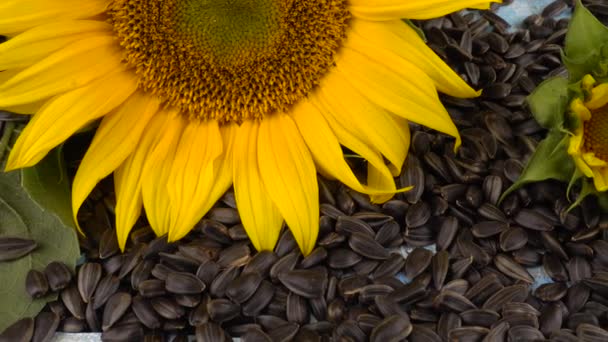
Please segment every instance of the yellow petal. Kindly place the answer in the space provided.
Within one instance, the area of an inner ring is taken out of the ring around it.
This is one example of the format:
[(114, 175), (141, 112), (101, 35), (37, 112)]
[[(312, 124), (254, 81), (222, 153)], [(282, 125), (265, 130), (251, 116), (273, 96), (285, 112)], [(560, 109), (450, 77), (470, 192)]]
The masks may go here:
[(584, 105), (591, 110), (595, 110), (604, 107), (608, 102), (608, 84), (604, 83), (594, 87), (591, 91), (591, 99)]
[(571, 111), (579, 117), (582, 121), (586, 121), (590, 119), (591, 119), (591, 113), (590, 111), (580, 98), (576, 98), (571, 102), (570, 107)]
[(173, 161), (172, 166), (167, 182), (169, 200), (171, 201), (170, 210), (171, 223), (170, 224), (168, 240), (175, 241), (186, 235), (203, 216), (202, 207), (207, 203), (205, 199), (214, 181), (214, 162), (223, 151), (222, 140), (217, 121), (213, 120), (202, 122), (191, 120), (186, 125), (181, 135)]
[(132, 73), (124, 70), (118, 70), (84, 87), (69, 92), (51, 99), (39, 112), (35, 114), (17, 140), (8, 159), (6, 168), (9, 170), (34, 165), (41, 159), (53, 148), (57, 146), (77, 131), (92, 121), (106, 114), (121, 104), (136, 90), (137, 82)]
[(283, 219), (278, 209), (271, 199), (262, 182), (258, 166), (258, 147), (259, 123), (248, 120), (243, 123), (237, 132), (233, 156), (234, 162), (233, 177), (236, 202), (243, 225), (253, 245), (258, 251), (267, 250), (273, 250), (279, 237)]
[(217, 201), (230, 187), (233, 181), (233, 157), (234, 143), (236, 139), (238, 125), (234, 123), (225, 124), (220, 127), (220, 133), (222, 138), (223, 154), (217, 158), (213, 165), (214, 167), (214, 182), (209, 192), (205, 197), (206, 201), (201, 210), (203, 214), (208, 212), (209, 210)]
[(375, 188), (391, 188), (394, 190), (388, 193), (382, 194), (374, 194), (370, 196), (370, 201), (373, 203), (383, 203), (389, 200), (394, 196), (396, 187), (393, 179), (391, 177), (390, 179), (383, 174), (383, 170), (376, 168), (373, 164), (368, 164), (367, 181), (369, 186)]
[(146, 158), (142, 174), (142, 192), (143, 202), (148, 220), (152, 228), (159, 237), (169, 232), (171, 221), (170, 215), (171, 211), (170, 207), (171, 203), (168, 196), (168, 182), (175, 156), (180, 136), (184, 130), (186, 123), (184, 117), (173, 111), (162, 115), (168, 115), (169, 117), (163, 130), (151, 152)]
[(403, 78), (382, 64), (371, 59), (354, 50), (345, 47), (342, 54), (336, 59), (337, 70), (343, 74), (344, 79), (348, 80), (352, 85), (373, 102), (398, 116), (447, 134), (456, 138), (455, 148), (460, 145), (460, 137), (457, 129), (447, 112), (440, 102), (432, 80), (415, 66), (408, 69), (408, 78)]
[(475, 0), (376, 0), (351, 0), (349, 10), (354, 16), (363, 19), (381, 21), (404, 18), (415, 19), (427, 19), (439, 17), (465, 8), (482, 9), (488, 9), (491, 2), (501, 2), (501, 0), (491, 0), (489, 1)]
[(114, 173), (114, 177), (116, 200), (115, 213), (117, 234), (120, 248), (124, 251), (128, 235), (140, 215), (143, 202), (142, 195), (142, 173), (147, 159), (165, 128), (169, 117), (165, 114), (156, 113), (151, 119), (145, 129), (135, 150)]
[(101, 35), (75, 42), (52, 54), (19, 73), (12, 78), (0, 85), (0, 106), (12, 106), (34, 102), (84, 86), (118, 68), (121, 63), (121, 52), (113, 37), (109, 35), (103, 36)]
[(109, 0), (63, 0), (59, 1), (39, 0), (3, 0), (0, 4), (0, 34), (6, 35), (20, 32), (28, 29), (32, 27), (60, 20), (70, 19), (87, 18), (103, 13), (107, 6)]
[(74, 219), (76, 223), (76, 215), (80, 207), (97, 183), (119, 167), (134, 150), (140, 139), (141, 135), (149, 120), (158, 110), (159, 102), (155, 97), (149, 96), (137, 91), (124, 104), (104, 118), (96, 132), (95, 136), (79, 166), (73, 182), (72, 191), (72, 204)]
[[(0, 108), (2, 110), (8, 111), (13, 113), (30, 115), (36, 113), (44, 104), (48, 100), (42, 100), (35, 102), (22, 105), (1, 107)], [(0, 85), (17, 74), (24, 69), (18, 68), (20, 69), (12, 69), (8, 70), (0, 71)]]
[[(469, 98), (477, 96), (481, 93), (474, 90), (440, 58), (432, 51), (412, 28), (401, 20), (397, 20), (386, 22), (373, 22), (355, 19), (351, 21), (352, 32), (349, 36), (348, 42), (359, 45), (358, 51), (371, 57), (375, 56), (377, 60), (383, 61), (396, 72), (400, 72), (406, 74), (411, 66), (407, 66), (386, 52), (389, 51), (406, 60), (420, 69), (432, 79), (437, 89), (442, 92), (455, 97)], [(385, 57), (397, 62), (392, 63), (384, 59)]]
[(307, 100), (303, 100), (291, 111), (291, 115), (308, 147), (310, 151), (318, 171), (328, 175), (338, 180), (356, 191), (368, 194), (383, 193), (392, 191), (395, 187), (381, 188), (374, 188), (361, 184), (348, 165), (345, 160), (338, 139), (319, 110)]
[(573, 156), (573, 159), (577, 167), (585, 176), (589, 177), (593, 177), (593, 172), (591, 168), (585, 163), (581, 156)]
[(111, 33), (112, 28), (110, 24), (103, 21), (81, 20), (66, 20), (51, 23), (35, 27), (12, 38), (0, 45), (0, 70), (25, 67), (30, 65), (73, 42), (97, 35), (101, 32)]
[(597, 157), (594, 152), (585, 152), (587, 153), (583, 153), (582, 157), (586, 164), (590, 166), (591, 168), (604, 167), (608, 166), (607, 162)]
[(390, 162), (397, 175), (400, 170), (408, 151), (410, 138), (407, 126), (401, 125), (393, 119), (392, 115), (359, 92), (339, 73), (329, 73), (319, 88), (318, 94), (327, 106), (327, 115), (332, 115), (337, 122), (348, 122), (348, 128), (354, 136), (359, 137), (365, 144), (386, 157)]
[(383, 191), (390, 192), (395, 192), (395, 187), (392, 174), (380, 153), (365, 143), (359, 136), (352, 132), (352, 128), (349, 121), (340, 121), (335, 118), (330, 107), (325, 103), (325, 99), (316, 95), (310, 96), (311, 103), (315, 105), (322, 114), (333, 132), (341, 144), (367, 160), (369, 164), (373, 165), (385, 179), (382, 184), (389, 184), (392, 182), (394, 183), (385, 188), (379, 188)]
[(258, 158), (259, 170), (265, 187), (293, 234), (295, 239), (304, 255), (308, 255), (314, 247), (318, 233), (318, 216), (319, 212), (318, 189), (315, 167), (310, 154), (296, 126), (289, 116), (281, 114), (267, 116), (261, 123), (258, 138)]
[(594, 169), (593, 175), (594, 185), (597, 190), (601, 192), (606, 191), (608, 190), (608, 168), (604, 167), (600, 168), (598, 168)]

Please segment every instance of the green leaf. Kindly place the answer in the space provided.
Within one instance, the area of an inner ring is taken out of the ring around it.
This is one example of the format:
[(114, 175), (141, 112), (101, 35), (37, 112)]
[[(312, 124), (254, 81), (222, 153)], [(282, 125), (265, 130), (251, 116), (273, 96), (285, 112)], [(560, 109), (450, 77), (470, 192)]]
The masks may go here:
[(550, 129), (560, 129), (564, 121), (565, 111), (568, 104), (568, 79), (560, 77), (553, 77), (541, 83), (527, 99), (528, 104), (537, 122), (543, 127)]
[(21, 170), (21, 181), (23, 187), (28, 193), (39, 205), (56, 214), (65, 226), (76, 228), (75, 224), (73, 220), (71, 204), (71, 197), (69, 181), (65, 172), (65, 166), (63, 160), (61, 147), (53, 150), (41, 161), (35, 166)]
[[(76, 233), (73, 227), (67, 225), (54, 213), (36, 202), (21, 185), (22, 181), (19, 170), (8, 173), (0, 173), (0, 235), (24, 237), (35, 240), (38, 244), (37, 249), (26, 257), (10, 262), (0, 262), (0, 328), (2, 332), (6, 327), (22, 317), (33, 317), (40, 311), (47, 301), (56, 299), (56, 295), (50, 295), (33, 301), (25, 291), (25, 281), (27, 272), (32, 268), (41, 270), (52, 261), (62, 261), (73, 269), (80, 253)], [(59, 202), (65, 202), (69, 207), (69, 200), (64, 197), (66, 191), (60, 192), (58, 186), (44, 189), (58, 192), (45, 195), (49, 200), (55, 197), (56, 207), (60, 206)], [(58, 179), (53, 180), (49, 171), (36, 171), (44, 182), (49, 181), (53, 184), (65, 184)], [(50, 169), (49, 161), (45, 160), (43, 164)]]
[(590, 51), (596, 51), (598, 55), (602, 46), (608, 42), (608, 28), (601, 23), (590, 11), (583, 6), (580, 0), (576, 0), (576, 7), (571, 20), (565, 40), (565, 55), (574, 61), (581, 61), (588, 57)]
[(575, 165), (567, 151), (569, 136), (559, 131), (551, 130), (545, 139), (539, 143), (536, 150), (528, 162), (518, 180), (508, 189), (501, 195), (501, 200), (513, 191), (528, 183), (552, 179), (563, 181), (568, 181), (575, 170)]

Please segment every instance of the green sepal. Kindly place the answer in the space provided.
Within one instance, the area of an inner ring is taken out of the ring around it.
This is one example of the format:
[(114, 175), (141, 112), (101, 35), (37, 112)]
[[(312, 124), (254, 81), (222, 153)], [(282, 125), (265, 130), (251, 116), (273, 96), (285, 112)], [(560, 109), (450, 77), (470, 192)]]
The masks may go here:
[(553, 77), (542, 82), (527, 98), (527, 102), (537, 122), (543, 127), (549, 129), (560, 129), (564, 121), (564, 113), (568, 104), (568, 79), (561, 77)]
[(601, 52), (604, 46), (608, 41), (608, 28), (601, 23), (590, 11), (583, 6), (580, 0), (576, 0), (576, 5), (565, 39), (565, 47), (562, 53), (562, 59), (570, 74), (571, 80), (577, 80), (592, 72), (600, 60), (602, 56)]
[(563, 181), (568, 181), (575, 169), (574, 163), (567, 152), (569, 136), (565, 133), (557, 130), (551, 130), (545, 139), (539, 143), (536, 150), (528, 162), (517, 181), (501, 195), (500, 202), (509, 194), (524, 185), (529, 183), (552, 179)]
[(414, 24), (411, 20), (407, 19), (402, 19), (403, 21), (404, 22), (416, 32), (420, 37), (422, 39), (426, 42), (427, 40), (423, 30), (419, 27)]
[[(574, 208), (582, 203), (582, 202), (587, 196), (592, 194), (597, 195), (598, 193), (595, 189), (594, 185), (585, 177), (580, 177), (581, 181), (581, 189), (575, 201), (571, 203), (567, 210), (568, 211), (572, 210)], [(572, 181), (569, 185), (569, 189), (571, 184), (573, 184), (573, 182)]]
[(581, 183), (581, 189), (575, 201), (568, 207), (567, 211), (569, 211), (576, 207), (580, 205), (584, 199), (590, 195), (595, 196), (602, 211), (608, 212), (608, 192), (601, 192), (596, 189), (593, 183), (593, 180), (582, 176)]
[(608, 192), (603, 192), (597, 194), (598, 203), (600, 207), (603, 212), (608, 212)]

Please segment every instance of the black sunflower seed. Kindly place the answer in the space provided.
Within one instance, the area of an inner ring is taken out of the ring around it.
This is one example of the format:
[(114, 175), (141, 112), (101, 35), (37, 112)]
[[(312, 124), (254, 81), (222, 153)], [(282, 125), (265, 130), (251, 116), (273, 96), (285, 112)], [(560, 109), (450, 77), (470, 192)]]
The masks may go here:
[(16, 322), (6, 328), (0, 335), (0, 341), (5, 342), (26, 342), (30, 341), (34, 333), (34, 320), (31, 318), (22, 318)]
[(34, 240), (17, 237), (0, 237), (0, 262), (9, 261), (21, 258), (29, 254), (36, 249), (38, 245)]
[(32, 269), (27, 273), (26, 280), (25, 288), (27, 293), (33, 298), (38, 298), (42, 297), (48, 293), (49, 287), (46, 277), (42, 272)]

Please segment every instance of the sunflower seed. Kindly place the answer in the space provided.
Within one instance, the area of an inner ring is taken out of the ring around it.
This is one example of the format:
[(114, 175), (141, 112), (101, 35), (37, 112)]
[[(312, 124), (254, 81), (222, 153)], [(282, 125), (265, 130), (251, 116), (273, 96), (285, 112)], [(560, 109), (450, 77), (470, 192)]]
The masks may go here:
[[(46, 342), (50, 341), (53, 337), (60, 323), (60, 317), (55, 314), (51, 312), (41, 312), (36, 316), (35, 321), (32, 342)], [(14, 339), (10, 341), (18, 341)], [(27, 335), (27, 331), (25, 334)]]
[(210, 318), (219, 323), (230, 320), (238, 316), (240, 312), (240, 306), (227, 299), (218, 298), (220, 299), (211, 299), (207, 304), (207, 311), (209, 314)]
[(581, 283), (578, 283), (571, 286), (568, 290), (566, 296), (566, 305), (569, 311), (573, 313), (578, 312), (584, 305), (590, 297), (590, 289), (586, 286)]
[(346, 235), (350, 235), (356, 233), (365, 234), (373, 238), (375, 236), (375, 232), (369, 224), (362, 220), (349, 216), (338, 216), (335, 227), (335, 231), (342, 234)]
[(255, 272), (259, 274), (264, 277), (268, 276), (271, 266), (279, 259), (275, 253), (268, 251), (263, 251), (254, 255), (244, 267), (242, 272), (243, 274), (248, 273)]
[(206, 286), (199, 278), (194, 275), (190, 273), (180, 272), (173, 272), (169, 273), (165, 282), (165, 288), (168, 292), (176, 294), (198, 294), (203, 292)]
[(520, 325), (518, 326), (514, 326), (509, 329), (507, 334), (510, 341), (527, 341), (544, 340), (544, 336), (541, 331), (536, 328), (530, 326), (524, 325)]
[(369, 235), (364, 233), (357, 232), (350, 235), (349, 243), (348, 243), (352, 250), (361, 255), (368, 258), (378, 260), (382, 260), (387, 259), (389, 255), (388, 251), (380, 244), (374, 240), (373, 235)]
[(236, 244), (222, 250), (219, 255), (217, 262), (221, 267), (238, 267), (246, 265), (250, 259), (251, 252), (249, 248), (246, 244)]
[(225, 293), (227, 286), (231, 282), (239, 276), (239, 268), (235, 267), (229, 267), (219, 273), (216, 277), (211, 283), (209, 287), (209, 292), (212, 296), (217, 297), (223, 297)]
[(433, 302), (433, 306), (460, 313), (461, 312), (477, 308), (476, 305), (471, 302), (465, 297), (458, 293), (443, 289), (435, 298)]
[(473, 326), (466, 327), (461, 327), (453, 329), (448, 333), (448, 341), (461, 341), (465, 342), (480, 341), (489, 333), (489, 329), (483, 327)]
[(34, 333), (34, 319), (27, 317), (29, 318), (22, 318), (6, 328), (0, 335), (0, 341), (5, 342), (26, 342), (30, 341)]
[(74, 317), (69, 317), (62, 321), (62, 326), (58, 329), (63, 332), (72, 333), (79, 333), (85, 330), (86, 328), (86, 323), (82, 320), (78, 319)]
[(482, 306), (483, 309), (487, 309), (495, 311), (499, 311), (505, 303), (518, 302), (523, 302), (527, 298), (528, 294), (528, 287), (525, 285), (513, 285), (505, 287), (494, 294), (487, 299)]
[(243, 315), (250, 317), (257, 316), (262, 310), (266, 308), (273, 298), (275, 292), (275, 288), (269, 281), (263, 280), (254, 294), (249, 300), (244, 303), (242, 309)]
[(229, 336), (218, 324), (211, 322), (207, 322), (196, 327), (195, 332), (197, 342), (198, 341), (208, 341), (227, 342), (231, 341)]
[(410, 279), (414, 278), (426, 270), (429, 265), (430, 265), (433, 254), (432, 252), (426, 249), (422, 248), (416, 248), (407, 256), (405, 264), (405, 275)]
[(229, 283), (226, 289), (226, 295), (232, 300), (240, 304), (244, 302), (250, 298), (255, 292), (258, 288), (263, 279), (258, 273), (250, 272), (248, 273), (242, 274)]
[(562, 311), (560, 307), (556, 304), (550, 304), (544, 308), (542, 313), (539, 319), (540, 330), (545, 336), (549, 336), (551, 333), (560, 329), (562, 325)]
[(496, 275), (492, 274), (488, 276), (484, 277), (467, 290), (464, 295), (466, 297), (473, 303), (477, 305), (483, 304), (488, 298), (502, 289), (503, 289), (503, 285), (499, 281)]
[(597, 326), (589, 324), (583, 323), (578, 325), (576, 329), (576, 333), (578, 338), (585, 342), (595, 342), (606, 341), (608, 338), (608, 331), (605, 330)]
[(370, 342), (393, 341), (398, 341), (404, 339), (408, 337), (412, 331), (413, 327), (409, 320), (404, 317), (400, 315), (394, 315), (384, 319), (384, 320), (373, 329), (370, 338)]
[(250, 328), (252, 329), (248, 329), (246, 333), (240, 337), (242, 342), (272, 342), (272, 339), (265, 333), (260, 329), (258, 328)]
[(154, 310), (162, 317), (169, 320), (173, 320), (177, 319), (181, 317), (185, 314), (185, 309), (178, 305), (175, 301), (165, 297), (155, 297), (150, 299), (150, 303)]
[(569, 330), (564, 329), (560, 329), (555, 331), (550, 334), (550, 340), (556, 342), (579, 342), (580, 340)]
[(528, 241), (528, 236), (527, 232), (523, 229), (519, 227), (512, 227), (505, 230), (500, 234), (499, 241), (501, 250), (506, 252), (513, 251), (517, 250), (525, 246)]
[(151, 279), (142, 282), (139, 284), (138, 291), (141, 296), (147, 298), (155, 297), (163, 295), (166, 293), (165, 288), (165, 282), (161, 280), (155, 279)]
[(329, 251), (329, 255), (327, 261), (328, 266), (335, 269), (342, 269), (352, 267), (358, 263), (363, 259), (356, 253), (355, 253), (349, 249), (341, 248), (337, 248)]
[(60, 296), (62, 301), (65, 306), (73, 316), (80, 320), (85, 320), (85, 304), (80, 296), (76, 285), (71, 285), (61, 291)]
[(420, 199), (424, 191), (425, 185), (425, 175), (420, 163), (419, 159), (414, 155), (410, 154), (407, 158), (402, 172), (400, 176), (400, 183), (402, 187), (413, 186), (413, 189), (406, 193), (405, 196), (406, 201), (411, 204), (417, 203)]
[(436, 240), (438, 250), (444, 250), (448, 249), (458, 232), (458, 220), (452, 216), (448, 216), (443, 221), (440, 227)]
[(102, 273), (102, 268), (101, 264), (88, 262), (82, 265), (78, 271), (77, 280), (77, 285), (81, 296), (85, 303), (89, 303), (96, 289), (98, 284), (101, 279)]
[(568, 288), (566, 284), (562, 283), (547, 283), (549, 284), (544, 284), (540, 286), (535, 290), (534, 295), (541, 300), (547, 302), (551, 302), (558, 301), (566, 295)]
[(445, 312), (441, 314), (441, 315), (439, 320), (437, 324), (437, 330), (438, 334), (441, 338), (444, 341), (448, 340), (448, 335), (451, 330), (461, 327), (462, 321), (459, 315), (451, 312)]
[(51, 291), (57, 291), (65, 288), (69, 284), (72, 279), (72, 274), (69, 268), (64, 263), (58, 262), (51, 262), (45, 267), (44, 272), (49, 284)]
[(568, 281), (568, 276), (564, 267), (558, 257), (552, 254), (545, 254), (543, 257), (543, 267), (547, 274), (555, 281)]
[(494, 311), (490, 310), (482, 309), (472, 309), (459, 313), (462, 320), (466, 325), (479, 326), (490, 328), (492, 325), (500, 319), (500, 315)]
[(92, 298), (93, 309), (98, 309), (104, 305), (108, 298), (118, 290), (120, 283), (119, 279), (111, 274), (106, 274), (99, 282), (95, 290), (95, 292)]
[(575, 256), (569, 260), (567, 264), (567, 268), (570, 278), (571, 282), (577, 282), (584, 279), (592, 277), (592, 270), (590, 265), (585, 258), (579, 256)]
[(137, 289), (142, 281), (147, 280), (150, 276), (155, 265), (155, 262), (151, 260), (144, 260), (135, 267), (131, 273), (131, 285), (133, 289)]
[(388, 259), (380, 263), (376, 268), (371, 275), (371, 279), (377, 279), (389, 276), (393, 276), (403, 268), (405, 264), (405, 259), (401, 255), (397, 254), (391, 254)]
[(492, 327), (488, 333), (483, 339), (482, 342), (502, 342), (507, 340), (506, 336), (509, 328), (510, 328), (509, 323), (505, 322), (499, 322)]
[(567, 9), (567, 5), (561, 0), (556, 0), (551, 3), (545, 7), (541, 13), (542, 17), (548, 18), (552, 18), (557, 16), (565, 10)]
[(497, 268), (506, 275), (514, 279), (520, 280), (529, 284), (532, 284), (534, 281), (533, 277), (529, 274), (527, 270), (518, 264), (510, 257), (504, 254), (497, 254), (494, 259), (494, 263)]
[(131, 305), (132, 300), (131, 296), (127, 293), (123, 292), (117, 292), (110, 297), (107, 302), (104, 308), (103, 314), (102, 325), (102, 330), (106, 331), (124, 315)]
[(432, 261), (432, 273), (433, 283), (436, 289), (440, 290), (442, 287), (447, 276), (449, 268), (449, 253), (446, 251), (439, 251), (433, 256)]
[(25, 288), (30, 297), (34, 298), (38, 298), (42, 297), (48, 293), (49, 287), (46, 277), (42, 272), (33, 269), (27, 272)]
[(144, 298), (140, 296), (135, 296), (132, 300), (132, 307), (133, 312), (138, 318), (141, 323), (150, 329), (157, 329), (161, 327), (161, 320), (159, 316), (148, 301)]
[(34, 240), (21, 238), (17, 237), (0, 237), (0, 262), (10, 261), (21, 258), (29, 254), (36, 249), (38, 245)]
[(508, 228), (508, 224), (504, 222), (498, 221), (482, 221), (475, 224), (471, 227), (471, 231), (474, 236), (478, 238), (487, 238), (499, 234), (504, 231)]
[(553, 225), (548, 221), (546, 217), (536, 211), (529, 209), (524, 208), (517, 213), (513, 219), (518, 224), (526, 228), (534, 230), (543, 231), (548, 231), (553, 229)]

